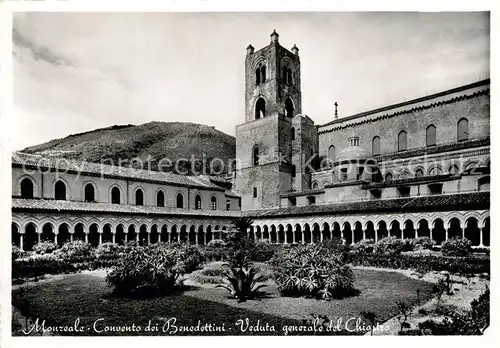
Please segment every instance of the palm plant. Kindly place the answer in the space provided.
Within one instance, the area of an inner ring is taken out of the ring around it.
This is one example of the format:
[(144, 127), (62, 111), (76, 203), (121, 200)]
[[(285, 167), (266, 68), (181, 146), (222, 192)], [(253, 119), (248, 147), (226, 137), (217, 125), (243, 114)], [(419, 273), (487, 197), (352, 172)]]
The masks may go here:
[(223, 288), (229, 291), (231, 295), (238, 299), (238, 302), (244, 302), (249, 298), (254, 298), (263, 294), (259, 290), (267, 285), (257, 283), (260, 282), (264, 280), (264, 279), (250, 263), (246, 262), (237, 265), (231, 265), (227, 263), (222, 264), (229, 269), (225, 272), (224, 276), (228, 282), (228, 284), (220, 284), (215, 287), (218, 288)]
[(246, 234), (247, 230), (252, 226), (254, 221), (251, 218), (247, 217), (239, 217), (232, 220), (231, 223), (236, 230), (243, 234)]

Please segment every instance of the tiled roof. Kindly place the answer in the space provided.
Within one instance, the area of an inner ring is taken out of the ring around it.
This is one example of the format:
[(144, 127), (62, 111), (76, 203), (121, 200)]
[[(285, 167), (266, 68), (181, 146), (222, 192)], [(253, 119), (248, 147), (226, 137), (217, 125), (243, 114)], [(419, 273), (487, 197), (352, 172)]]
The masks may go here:
[[(377, 119), (387, 118), (417, 111), (455, 102), (466, 99), (489, 94), (490, 78), (430, 95), (415, 99), (396, 104), (390, 105), (349, 116), (334, 120), (319, 126), (319, 133), (326, 133), (338, 128), (350, 127), (354, 125), (373, 121)], [(376, 117), (373, 119), (361, 119), (367, 116)]]
[(37, 210), (41, 211), (66, 212), (99, 213), (113, 213), (122, 214), (145, 215), (152, 215), (199, 216), (230, 217), (236, 217), (240, 216), (240, 211), (210, 210), (193, 210), (174, 208), (159, 207), (153, 206), (140, 206), (120, 204), (79, 202), (74, 201), (50, 200), (34, 199), (12, 198), (12, 211), (30, 211)]
[(13, 166), (30, 166), (30, 167), (55, 169), (59, 171), (73, 172), (86, 175), (116, 178), (122, 178), (155, 183), (189, 187), (202, 188), (222, 191), (226, 190), (211, 182), (209, 177), (197, 176), (190, 176), (157, 171), (154, 171), (109, 165), (105, 164), (70, 160), (62, 158), (51, 157), (21, 153), (18, 152), (13, 154), (12, 159)]
[(464, 210), (489, 209), (490, 203), (490, 192), (477, 192), (471, 193), (445, 195), (437, 195), (401, 198), (372, 200), (331, 204), (304, 206), (262, 210), (244, 211), (241, 215), (257, 218), (269, 217), (310, 215), (319, 214), (338, 215), (350, 213), (387, 212), (402, 212), (456, 210)]
[(447, 181), (455, 179), (460, 176), (455, 175), (451, 174), (441, 174), (443, 175), (426, 176), (409, 178), (378, 182), (366, 183), (362, 185), (362, 189), (368, 189), (384, 187), (398, 186), (406, 184), (433, 182)]
[(465, 141), (456, 142), (443, 144), (438, 144), (437, 146), (417, 148), (418, 149), (411, 149), (404, 151), (388, 153), (375, 156), (373, 157), (379, 162), (381, 162), (395, 159), (411, 157), (434, 154), (435, 153), (454, 151), (471, 148), (486, 146), (490, 146), (490, 136), (481, 138)]
[(325, 192), (324, 189), (319, 188), (317, 189), (312, 189), (300, 191), (293, 191), (280, 194), (280, 197), (294, 197), (307, 195), (311, 195), (320, 194)]

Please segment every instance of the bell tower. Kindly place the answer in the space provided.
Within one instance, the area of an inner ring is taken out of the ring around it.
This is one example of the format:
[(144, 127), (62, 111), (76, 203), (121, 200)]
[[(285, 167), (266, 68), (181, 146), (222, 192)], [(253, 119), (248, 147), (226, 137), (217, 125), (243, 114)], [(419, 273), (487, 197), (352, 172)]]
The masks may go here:
[(236, 156), (237, 160), (235, 185), (236, 189), (241, 196), (241, 210), (272, 208), (280, 207), (280, 194), (291, 191), (294, 187), (296, 166), (292, 163), (297, 156), (294, 154), (293, 145), (296, 135), (301, 133), (295, 131), (293, 119), (301, 115), (301, 91), (299, 50), (295, 45), (289, 50), (279, 45), (279, 34), (274, 30), (270, 36), (270, 44), (256, 51), (251, 44), (247, 48), (245, 63), (245, 122), (236, 127)]

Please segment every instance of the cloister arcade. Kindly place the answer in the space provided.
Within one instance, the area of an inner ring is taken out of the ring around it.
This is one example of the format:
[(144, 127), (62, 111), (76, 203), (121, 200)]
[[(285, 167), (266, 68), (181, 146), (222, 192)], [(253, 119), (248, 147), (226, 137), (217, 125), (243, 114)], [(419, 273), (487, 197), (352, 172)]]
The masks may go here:
[(471, 240), (473, 247), (490, 247), (490, 220), (488, 211), (475, 212), (423, 213), (351, 216), (339, 217), (274, 219), (256, 222), (247, 233), (248, 237), (255, 240), (267, 240), (272, 243), (288, 244), (299, 243), (313, 243), (335, 238), (341, 239), (347, 244), (352, 244), (365, 239), (371, 239), (375, 241), (388, 236), (393, 236), (403, 239), (410, 239), (420, 237), (428, 237), (435, 241), (436, 245), (440, 245), (445, 241), (453, 237), (466, 238)]
[(221, 239), (223, 234), (229, 229), (230, 221), (200, 221), (189, 223), (185, 221), (168, 221), (144, 220), (140, 219), (124, 221), (81, 219), (71, 220), (48, 218), (23, 218), (13, 217), (11, 226), (12, 234), (12, 243), (24, 250), (31, 250), (35, 244), (41, 241), (51, 241), (61, 245), (69, 241), (80, 240), (85, 241), (95, 246), (108, 242), (123, 244), (129, 241), (135, 241), (142, 245), (160, 242), (176, 242), (205, 245), (214, 239)]
[[(276, 218), (263, 220), (255, 219), (255, 223), (247, 232), (248, 237), (255, 240), (266, 240), (272, 243), (288, 244), (301, 243), (312, 243), (334, 238), (340, 238), (348, 245), (364, 239), (372, 239), (376, 241), (389, 235), (404, 239), (420, 237), (430, 237), (439, 245), (451, 237), (458, 237), (470, 239), (474, 247), (490, 247), (490, 224), (489, 211), (463, 211), (465, 212), (392, 214), (378, 215), (360, 215), (336, 217), (332, 216)], [(52, 241), (60, 245), (68, 241), (77, 240), (87, 241), (95, 246), (107, 242), (122, 244), (128, 241), (136, 241), (142, 245), (159, 242), (177, 242), (204, 245), (214, 239), (221, 239), (224, 232), (230, 229), (229, 220), (183, 220), (164, 221), (151, 219), (133, 219), (127, 220), (98, 218), (74, 219), (28, 216), (14, 216), (12, 223), (12, 243), (26, 250), (30, 250), (38, 241)]]

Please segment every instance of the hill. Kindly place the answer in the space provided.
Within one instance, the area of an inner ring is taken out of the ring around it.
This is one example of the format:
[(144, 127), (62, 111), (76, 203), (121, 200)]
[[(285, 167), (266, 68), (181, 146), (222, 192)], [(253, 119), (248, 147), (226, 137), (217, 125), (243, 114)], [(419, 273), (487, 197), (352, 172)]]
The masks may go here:
[[(221, 169), (221, 161), (212, 161), (217, 158), (224, 162), (224, 172), (227, 172), (227, 165), (231, 159), (235, 158), (235, 138), (212, 127), (199, 124), (179, 122), (152, 122), (140, 125), (119, 125), (71, 135), (27, 148), (21, 151), (27, 153), (48, 155), (91, 162), (100, 162), (117, 165), (141, 164), (144, 169), (149, 167), (154, 170), (171, 170), (177, 173), (187, 173), (192, 174), (193, 170), (200, 172), (204, 163), (208, 174), (217, 174)], [(213, 162), (213, 170), (208, 170)]]

